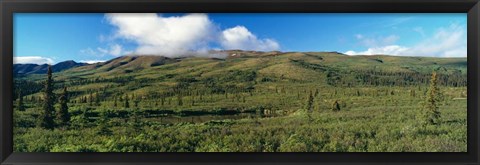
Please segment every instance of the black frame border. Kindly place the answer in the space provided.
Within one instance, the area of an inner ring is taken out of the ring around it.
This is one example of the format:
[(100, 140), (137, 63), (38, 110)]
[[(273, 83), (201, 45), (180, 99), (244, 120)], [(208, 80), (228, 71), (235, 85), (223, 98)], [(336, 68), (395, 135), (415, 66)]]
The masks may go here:
[[(0, 146), (0, 164), (7, 164), (146, 164), (240, 164), (331, 164), (466, 164), (479, 164), (479, 127), (480, 116), (478, 112), (478, 104), (480, 91), (478, 77), (479, 73), (480, 37), (480, 0), (222, 0), (97, 0), (5, 0), (0, 2), (0, 41), (1, 45), (0, 68)], [(13, 153), (12, 101), (13, 57), (13, 13), (40, 13), (131, 13), (135, 12), (220, 13), (467, 13), (468, 93), (468, 122), (468, 148), (466, 153), (308, 153)]]

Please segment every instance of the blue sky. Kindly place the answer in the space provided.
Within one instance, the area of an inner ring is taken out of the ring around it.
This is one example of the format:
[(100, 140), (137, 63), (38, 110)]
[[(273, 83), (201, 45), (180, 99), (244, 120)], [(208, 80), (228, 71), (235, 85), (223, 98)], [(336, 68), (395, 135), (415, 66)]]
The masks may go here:
[(350, 55), (366, 55), (381, 54), (405, 56), (462, 57), (466, 57), (466, 14), (324, 14), (283, 14), (279, 13), (261, 14), (102, 14), (32, 14), (23, 13), (14, 15), (14, 54), (16, 63), (56, 63), (67, 60), (72, 60), (85, 62), (104, 61), (123, 55), (161, 55), (171, 57), (176, 57), (189, 55), (198, 56), (217, 56), (208, 53), (208, 50), (240, 49), (247, 50), (270, 51), (274, 50), (285, 51), (336, 51)]

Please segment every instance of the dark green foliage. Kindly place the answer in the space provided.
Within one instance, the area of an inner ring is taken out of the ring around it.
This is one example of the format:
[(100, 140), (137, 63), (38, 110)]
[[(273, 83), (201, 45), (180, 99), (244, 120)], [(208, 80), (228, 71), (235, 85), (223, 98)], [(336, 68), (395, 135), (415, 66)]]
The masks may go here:
[(67, 105), (69, 101), (67, 87), (64, 87), (63, 92), (59, 98), (60, 106), (59, 110), (57, 114), (57, 120), (59, 121), (58, 125), (63, 126), (68, 126), (70, 123), (70, 114), (68, 110), (68, 105)]
[(110, 123), (110, 116), (111, 112), (109, 111), (102, 111), (101, 113), (99, 122), (97, 128), (98, 129), (97, 134), (101, 135), (105, 135), (108, 136), (113, 134), (113, 131), (109, 128), (111, 127), (109, 121)]
[[(173, 63), (152, 66), (146, 60), (137, 66), (129, 66), (134, 57), (120, 57), (126, 59), (121, 66), (88, 66), (55, 73), (55, 84), (51, 93), (62, 93), (62, 86), (68, 86), (68, 110), (71, 117), (70, 126), (59, 129), (35, 128), (35, 120), (41, 117), (43, 100), (35, 85), (45, 81), (45, 75), (31, 75), (23, 77), (15, 77), (15, 98), (19, 98), (18, 90), (22, 90), (25, 111), (14, 111), (14, 151), (19, 152), (466, 152), (466, 65), (455, 65), (465, 59), (449, 58), (420, 58), (381, 56), (348, 56), (332, 53), (304, 53), (296, 52), (272, 56), (261, 53), (251, 56), (224, 59), (198, 58), (193, 57), (172, 59)], [(442, 122), (422, 126), (417, 118), (419, 112), (418, 107), (428, 94), (428, 80), (432, 70), (439, 68), (443, 67), (437, 75), (437, 87), (445, 92), (436, 105), (442, 112)], [(429, 66), (433, 62), (437, 62), (437, 66)]]
[(117, 97), (114, 97), (114, 102), (113, 106), (116, 107), (117, 107)]
[(96, 92), (95, 99), (95, 104), (96, 106), (100, 106), (100, 96), (98, 92)]
[(126, 108), (130, 108), (129, 99), (128, 95), (125, 95), (125, 99), (123, 100), (125, 100), (124, 107)]
[(183, 96), (180, 94), (178, 94), (177, 97), (178, 104), (176, 105), (181, 106), (183, 105)]
[(22, 91), (20, 90), (18, 90), (18, 96), (17, 109), (20, 111), (25, 111), (25, 104), (24, 106)]
[(50, 65), (48, 68), (47, 75), (47, 79), (45, 82), (44, 95), (43, 106), (43, 110), (40, 117), (39, 126), (46, 129), (53, 129), (54, 127), (54, 118), (55, 110), (54, 105), (55, 97), (53, 92), (53, 88), (54, 82), (52, 76), (52, 70)]

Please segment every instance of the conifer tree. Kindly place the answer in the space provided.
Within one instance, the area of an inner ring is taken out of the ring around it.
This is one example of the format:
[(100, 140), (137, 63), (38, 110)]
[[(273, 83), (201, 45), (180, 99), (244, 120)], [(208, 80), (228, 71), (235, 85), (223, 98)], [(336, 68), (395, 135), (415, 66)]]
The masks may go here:
[(90, 106), (93, 106), (94, 98), (92, 92), (90, 92), (89, 101)]
[(48, 66), (47, 75), (47, 79), (45, 83), (44, 94), (43, 111), (40, 117), (40, 121), (39, 126), (46, 129), (53, 129), (54, 127), (54, 120), (53, 116), (55, 112), (54, 103), (53, 85), (54, 82), (52, 76), (52, 71), (51, 66)]
[(430, 80), (430, 84), (429, 88), (427, 92), (427, 95), (424, 107), (424, 111), (425, 124), (436, 124), (439, 122), (440, 114), (439, 110), (438, 103), (440, 100), (440, 90), (438, 86), (438, 82), (437, 73), (433, 72)]
[(178, 101), (178, 105), (181, 106), (183, 105), (183, 100), (181, 94), (178, 94), (177, 97)]
[(109, 116), (110, 112), (108, 110), (106, 111), (102, 111), (100, 117), (98, 128), (98, 129), (97, 133), (101, 135), (112, 135), (113, 131), (109, 129)]
[(138, 108), (138, 106), (140, 101), (137, 97), (134, 101), (134, 107), (137, 108)]
[(124, 104), (125, 108), (130, 108), (129, 102), (129, 98), (127, 94), (125, 97), (125, 103)]
[(305, 106), (305, 110), (308, 112), (312, 112), (314, 99), (312, 92), (310, 90), (309, 96), (307, 98), (307, 102)]
[(24, 111), (25, 109), (25, 107), (23, 101), (23, 96), (21, 90), (19, 90), (18, 93), (18, 98), (17, 107), (19, 111)]
[(59, 124), (60, 126), (64, 126), (69, 125), (70, 121), (70, 115), (68, 111), (68, 106), (67, 104), (69, 99), (68, 98), (68, 94), (67, 87), (64, 87), (63, 93), (62, 94), (59, 99), (60, 103), (60, 107), (59, 111), (57, 115), (57, 120), (58, 118)]
[(114, 97), (114, 102), (113, 106), (116, 107), (117, 107), (117, 97)]
[(100, 96), (98, 92), (96, 92), (95, 99), (95, 104), (96, 106), (100, 106)]
[(340, 111), (340, 103), (339, 105), (338, 100), (335, 100), (333, 104), (332, 105), (332, 110), (335, 111)]

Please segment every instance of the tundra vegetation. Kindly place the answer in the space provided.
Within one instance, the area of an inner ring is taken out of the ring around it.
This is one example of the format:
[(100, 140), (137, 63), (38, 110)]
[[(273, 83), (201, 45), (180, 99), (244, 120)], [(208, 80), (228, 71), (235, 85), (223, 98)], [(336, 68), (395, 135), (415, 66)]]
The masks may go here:
[(14, 80), (14, 152), (21, 152), (467, 152), (467, 93), (466, 58), (442, 58), (378, 56), (348, 56), (334, 52), (256, 52), (235, 50), (222, 52), (232, 55), (224, 59), (191, 57), (179, 58), (168, 58), (160, 56), (123, 56), (106, 62), (80, 66), (58, 72), (49, 69), (47, 74), (16, 74)]

